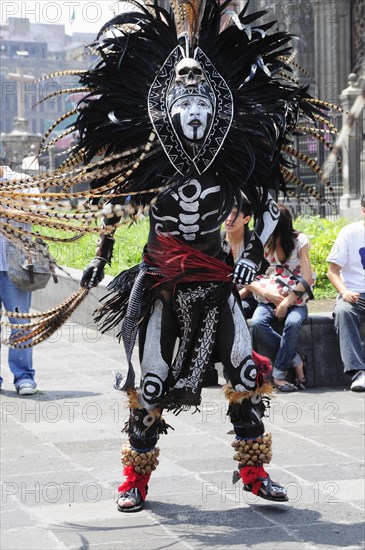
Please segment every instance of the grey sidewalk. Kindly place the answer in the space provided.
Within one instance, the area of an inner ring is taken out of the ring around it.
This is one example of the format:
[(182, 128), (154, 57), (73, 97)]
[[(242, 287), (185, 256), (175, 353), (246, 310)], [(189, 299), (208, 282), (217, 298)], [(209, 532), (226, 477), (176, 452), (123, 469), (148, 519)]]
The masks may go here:
[(2, 485), (1, 508), (1, 549), (149, 549), (274, 549), (360, 549), (364, 547), (364, 428), (364, 395), (340, 389), (319, 389), (288, 395), (280, 394), (273, 400), (266, 426), (274, 436), (273, 462), (268, 469), (273, 478), (287, 485), (291, 502), (283, 504), (274, 504), (243, 493), (240, 484), (232, 485), (233, 457), (231, 427), (226, 417), (226, 403), (219, 387), (204, 389), (201, 413), (166, 414), (166, 421), (176, 429), (160, 439), (161, 457), (160, 466), (151, 478), (148, 505), (144, 511), (134, 514), (121, 514), (116, 509), (117, 486), (121, 480), (120, 451), (124, 436), (120, 432), (127, 415), (123, 396), (112, 388), (112, 371), (120, 369), (124, 362), (122, 348), (111, 338), (75, 324), (68, 324), (50, 341), (35, 348), (35, 363), (39, 391), (37, 395), (23, 398), (14, 394), (10, 372), (6, 366), (6, 350), (2, 349), (3, 390), (1, 396), (1, 435)]

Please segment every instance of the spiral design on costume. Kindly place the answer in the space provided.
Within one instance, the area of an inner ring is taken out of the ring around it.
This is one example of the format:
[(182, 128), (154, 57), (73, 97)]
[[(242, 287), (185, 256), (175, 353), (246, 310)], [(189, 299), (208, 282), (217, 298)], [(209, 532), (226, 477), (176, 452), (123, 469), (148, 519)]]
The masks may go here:
[(154, 415), (148, 414), (143, 418), (143, 423), (146, 428), (150, 428), (154, 423), (156, 419), (156, 418)]
[(162, 396), (163, 390), (163, 382), (161, 378), (155, 374), (149, 373), (144, 377), (141, 390), (142, 390), (143, 398), (148, 404), (154, 402)]
[(259, 393), (255, 393), (250, 399), (251, 403), (254, 405), (255, 405), (259, 404), (262, 400), (261, 394)]
[(273, 220), (277, 220), (279, 218), (280, 214), (279, 209), (276, 203), (272, 199), (268, 204), (268, 211), (271, 216), (271, 217)]
[(247, 356), (244, 360), (240, 370), (240, 379), (243, 385), (238, 384), (234, 387), (238, 391), (243, 391), (248, 389), (251, 390), (255, 388), (256, 384), (257, 371), (257, 367), (250, 356)]

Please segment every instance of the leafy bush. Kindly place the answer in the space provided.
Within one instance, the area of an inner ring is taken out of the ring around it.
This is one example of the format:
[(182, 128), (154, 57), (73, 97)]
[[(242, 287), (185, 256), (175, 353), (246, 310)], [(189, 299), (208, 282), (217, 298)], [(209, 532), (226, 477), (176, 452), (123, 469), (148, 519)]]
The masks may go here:
[(311, 243), (310, 254), (311, 262), (313, 269), (317, 276), (314, 293), (316, 298), (328, 298), (336, 296), (336, 291), (327, 278), (328, 263), (326, 259), (328, 255), (340, 229), (349, 223), (349, 220), (342, 218), (335, 220), (330, 220), (316, 216), (314, 217), (299, 217), (295, 220), (294, 225), (295, 229), (304, 233), (309, 238)]
[[(112, 266), (106, 266), (105, 272), (109, 275), (114, 275), (139, 263), (141, 259), (143, 248), (147, 240), (149, 224), (147, 218), (131, 225), (125, 225), (118, 228), (115, 234), (115, 243), (113, 253)], [(85, 268), (94, 256), (98, 239), (98, 235), (88, 234), (73, 242), (63, 243), (49, 243), (50, 250), (59, 265), (66, 266), (82, 270)], [(54, 231), (47, 230), (47, 235), (64, 235)]]

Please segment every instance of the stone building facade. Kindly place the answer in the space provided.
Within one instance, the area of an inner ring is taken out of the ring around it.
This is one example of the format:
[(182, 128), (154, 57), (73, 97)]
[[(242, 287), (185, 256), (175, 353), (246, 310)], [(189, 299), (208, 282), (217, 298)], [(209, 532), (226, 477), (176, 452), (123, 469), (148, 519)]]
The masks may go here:
[[(361, 88), (365, 83), (365, 0), (254, 0), (250, 5), (250, 12), (264, 9), (268, 11), (267, 19), (277, 20), (277, 27), (294, 33), (293, 44), (297, 51), (296, 61), (308, 71), (308, 76), (301, 74), (301, 81), (310, 85), (310, 92), (315, 96), (343, 107), (349, 110)], [(341, 212), (344, 216), (349, 210), (349, 203), (355, 199), (354, 212), (358, 211), (358, 200), (365, 191), (365, 157), (364, 134), (365, 122), (363, 112), (346, 140), (347, 149), (343, 151), (347, 178), (345, 182), (342, 174), (333, 175)], [(323, 147), (319, 144), (316, 156), (319, 164), (323, 164), (324, 154)], [(340, 128), (347, 117), (346, 113), (337, 117), (335, 124)], [(304, 178), (309, 177), (304, 171)]]
[(352, 4), (353, 25), (352, 42), (352, 47), (353, 57), (352, 61), (353, 65), (352, 69), (354, 73), (360, 76), (365, 74), (365, 0), (355, 0)]
[[(349, 85), (349, 74), (352, 72), (350, 92), (358, 88), (365, 77), (365, 0), (251, 0), (248, 11), (268, 10), (266, 20), (277, 20), (277, 28), (288, 30), (293, 34), (293, 44), (297, 51), (296, 61), (308, 72), (300, 75), (302, 82), (308, 84), (313, 95), (322, 99), (340, 105), (344, 100), (347, 107), (352, 105), (341, 94)], [(7, 134), (14, 129), (14, 120), (17, 116), (17, 94), (20, 86), (7, 76), (19, 70), (38, 78), (44, 75), (70, 67), (83, 68), (90, 65), (92, 57), (79, 57), (83, 45), (92, 41), (95, 36), (88, 34), (75, 34), (71, 37), (66, 35), (64, 25), (34, 24), (25, 19), (9, 18), (8, 23), (0, 28), (1, 40), (0, 63), (0, 84), (2, 92), (2, 115), (0, 121), (0, 131)], [(60, 79), (56, 77), (40, 83), (30, 82), (23, 84), (21, 90), (25, 107), (25, 117), (28, 122), (28, 132), (34, 135), (41, 135), (60, 114), (73, 107), (72, 96), (59, 96), (50, 101), (34, 107), (40, 98), (63, 87), (72, 87), (77, 83), (73, 77)], [(358, 198), (365, 190), (363, 120), (362, 116), (353, 132), (356, 137), (356, 150), (350, 168), (352, 175), (348, 183), (351, 198)], [(343, 193), (341, 174), (336, 174), (335, 181), (338, 197)], [(321, 165), (325, 153), (319, 145), (315, 155)], [(305, 169), (300, 174), (305, 180), (312, 177)], [(235, 0), (238, 9), (246, 4), (245, 0)], [(335, 124), (341, 127), (343, 117), (339, 116)], [(307, 145), (300, 143), (302, 151)], [(350, 146), (354, 144), (354, 140), (349, 140)], [(22, 57), (18, 52), (27, 52)], [(67, 126), (67, 121), (58, 128)], [(307, 146), (313, 149), (313, 142)]]
[[(60, 114), (70, 110), (75, 103), (71, 94), (56, 96), (49, 101), (38, 103), (42, 98), (64, 88), (73, 88), (77, 83), (75, 76), (57, 77), (45, 80), (38, 80), (46, 75), (68, 69), (72, 66), (76, 68), (86, 68), (92, 63), (93, 56), (83, 56), (83, 45), (92, 42), (94, 35), (87, 33), (76, 33), (71, 36), (66, 34), (64, 25), (31, 23), (28, 19), (10, 17), (6, 23), (0, 27), (1, 42), (0, 62), (1, 114), (0, 122), (1, 142), (1, 157), (5, 158), (8, 164), (19, 163), (23, 157), (29, 155), (33, 145), (38, 147), (42, 135)], [(64, 129), (70, 121), (66, 121), (59, 126), (60, 130)], [(67, 139), (64, 144), (60, 143), (60, 148), (67, 148)]]

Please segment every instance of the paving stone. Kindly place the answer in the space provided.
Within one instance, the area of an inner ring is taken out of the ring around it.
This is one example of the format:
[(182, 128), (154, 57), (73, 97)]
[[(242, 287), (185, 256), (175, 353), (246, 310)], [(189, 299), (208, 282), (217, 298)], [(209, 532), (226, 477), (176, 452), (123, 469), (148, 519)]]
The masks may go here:
[(2, 550), (28, 550), (32, 549), (43, 550), (56, 550), (65, 548), (64, 544), (60, 541), (51, 533), (42, 527), (36, 526), (37, 527), (25, 528), (20, 527), (19, 530), (12, 530), (3, 532), (1, 536), (0, 545)]
[(145, 510), (137, 514), (122, 514), (117, 511), (115, 502), (121, 480), (120, 448), (127, 436), (121, 432), (127, 416), (126, 398), (112, 388), (112, 370), (126, 370), (122, 347), (107, 336), (96, 339), (96, 334), (73, 325), (57, 340), (34, 349), (34, 360), (40, 392), (26, 399), (14, 393), (11, 372), (3, 367), (4, 389), (1, 395), (1, 460), (3, 479), (1, 500), (2, 522), (1, 548), (23, 550), (54, 549), (101, 550), (186, 549), (235, 549), (271, 550), (276, 547), (285, 550), (336, 550), (341, 547), (351, 550), (363, 548), (363, 508), (364, 395), (335, 388), (318, 388), (293, 395), (279, 395), (273, 399), (264, 425), (273, 433), (273, 461), (267, 469), (273, 479), (287, 485), (290, 503), (270, 503), (242, 490), (242, 484), (232, 485), (232, 472), (237, 467), (233, 459), (231, 425), (226, 415), (227, 405), (220, 387), (204, 388), (201, 411), (164, 415), (165, 419), (175, 429), (160, 438), (161, 460), (149, 483), (149, 497)]
[[(34, 520), (29, 513), (19, 507), (5, 512), (1, 512), (0, 516), (1, 530), (2, 532), (19, 530), (34, 526)], [(0, 545), (1, 549), (4, 546)]]

